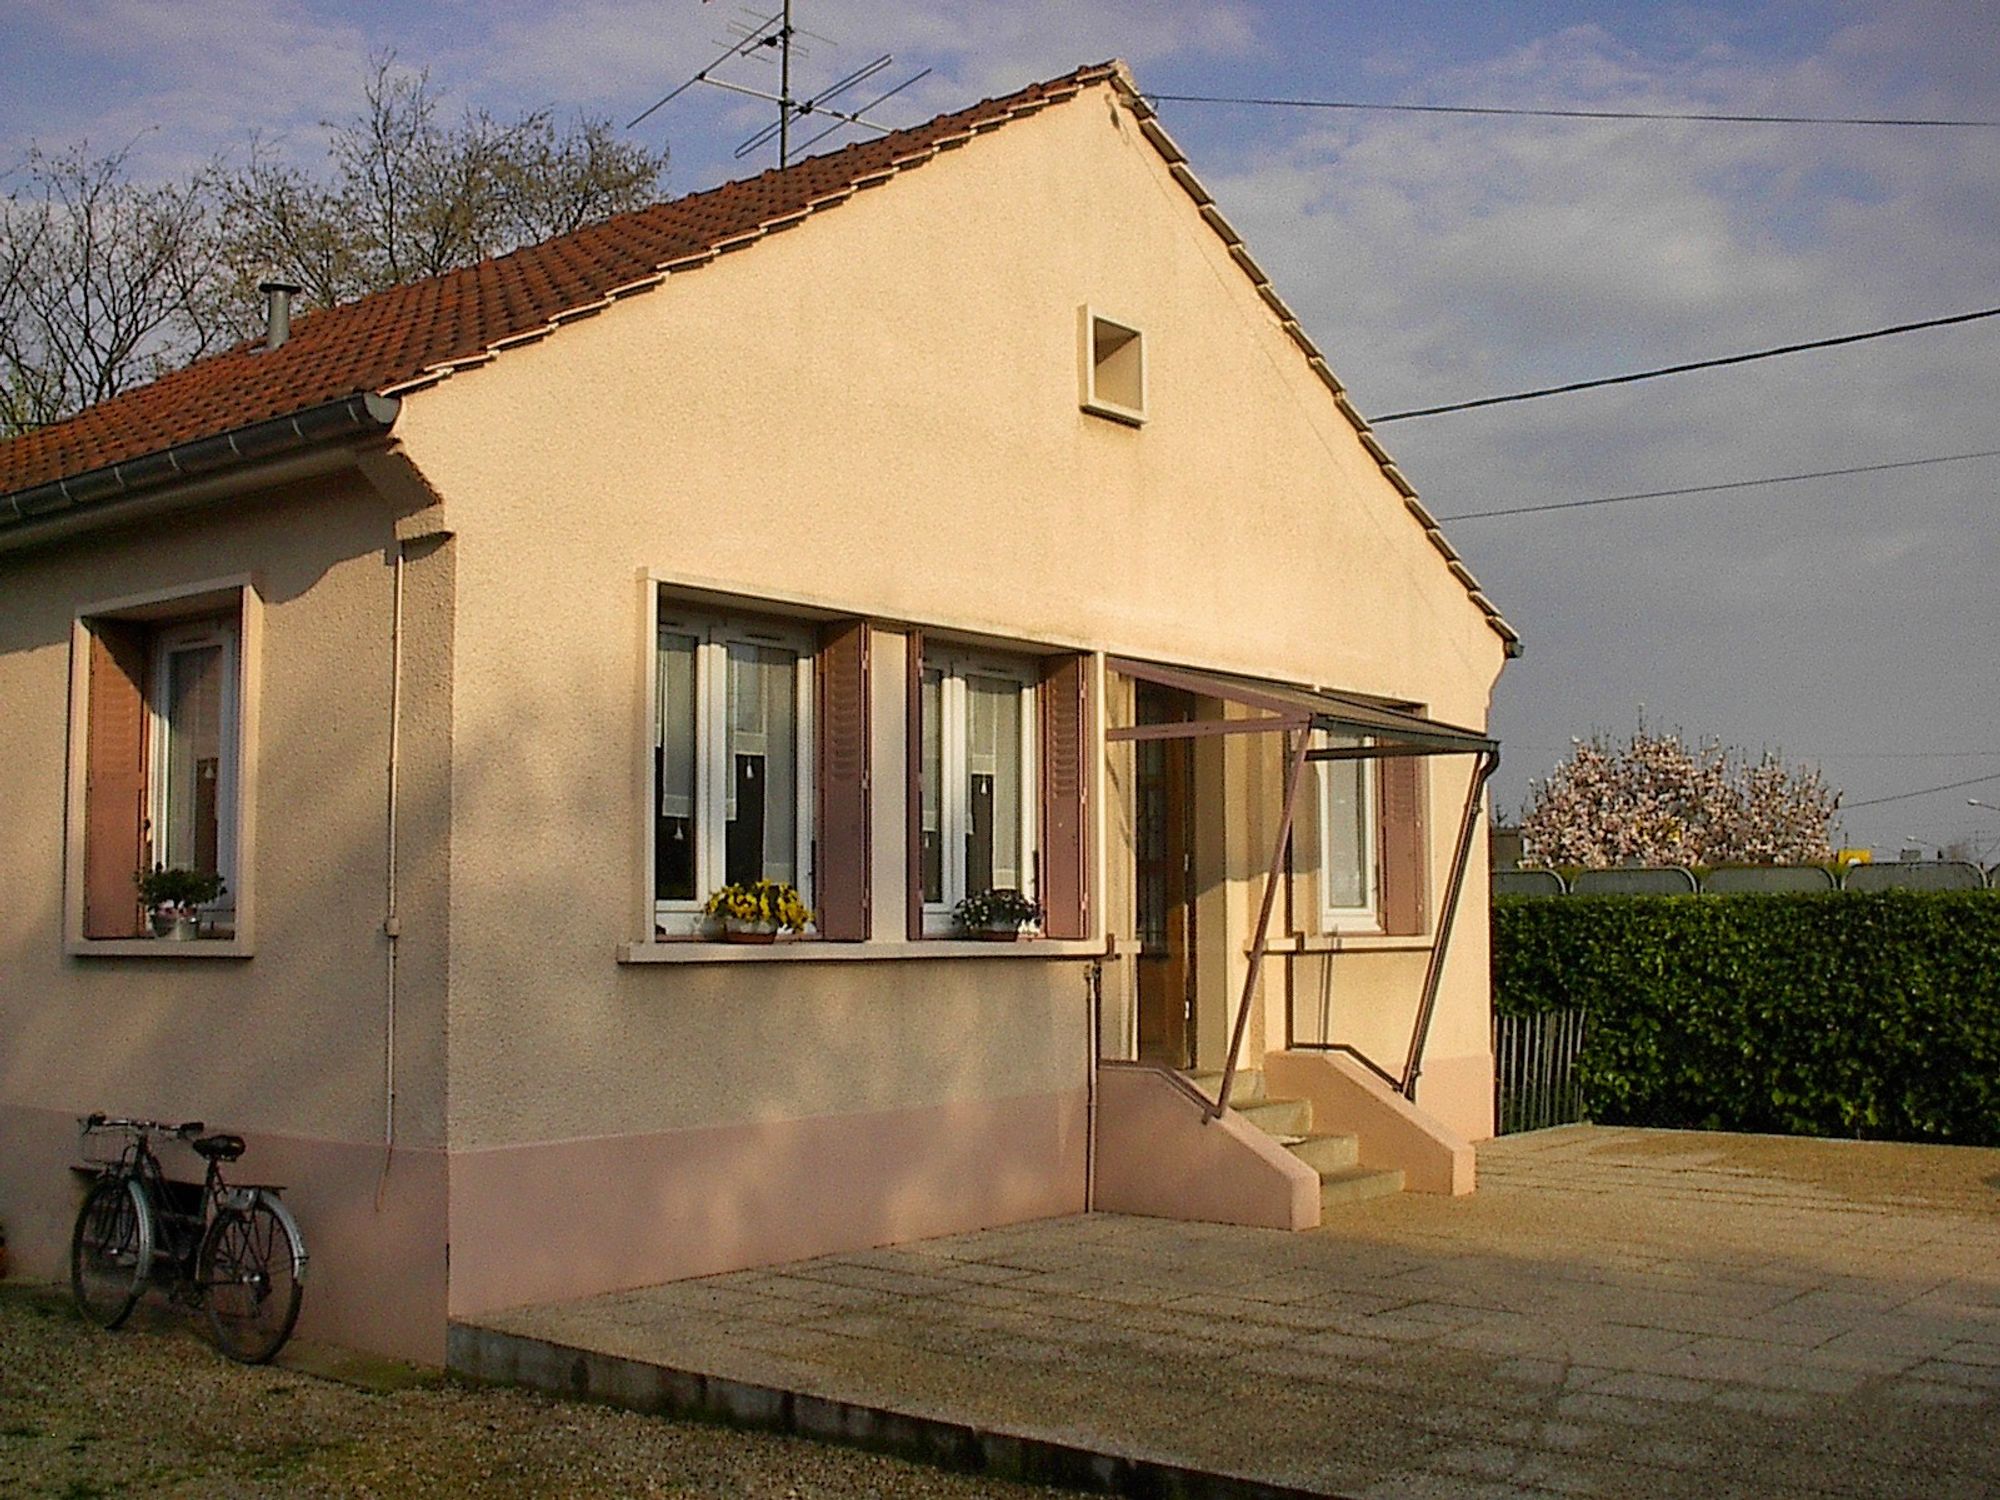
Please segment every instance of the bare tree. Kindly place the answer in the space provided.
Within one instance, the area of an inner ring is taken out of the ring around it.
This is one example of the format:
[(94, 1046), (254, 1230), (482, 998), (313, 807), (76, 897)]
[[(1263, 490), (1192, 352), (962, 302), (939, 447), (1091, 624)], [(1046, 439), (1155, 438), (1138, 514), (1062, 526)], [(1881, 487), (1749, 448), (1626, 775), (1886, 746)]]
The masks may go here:
[(393, 55), (378, 57), (365, 84), (363, 111), (342, 125), (327, 124), (330, 181), (315, 178), (259, 141), (244, 169), (220, 181), (229, 261), (239, 283), (275, 268), (298, 279), (309, 302), (325, 305), (460, 267), (655, 201), (667, 155), (617, 140), (608, 121), (584, 117), (565, 130), (548, 110), (532, 111), (506, 123), (481, 110), (468, 110), (455, 121), (446, 121), (427, 72), (397, 69)]
[(328, 173), (318, 177), (257, 136), (240, 166), (215, 165), (180, 182), (145, 187), (127, 173), (129, 150), (97, 158), (84, 145), (57, 152), (31, 151), (16, 189), (0, 202), (0, 437), (57, 420), (257, 331), (261, 310), (254, 286), (273, 271), (299, 281), (307, 304), (323, 307), (479, 261), (657, 200), (667, 154), (617, 139), (609, 122), (584, 116), (566, 125), (544, 108), (505, 122), (476, 109), (448, 121), (426, 72), (397, 68), (393, 54), (377, 58), (363, 86), (363, 108), (345, 124), (326, 123)]
[(55, 155), (32, 149), (24, 166), (24, 184), (0, 204), (0, 431), (11, 435), (52, 421), (149, 379), (213, 347), (228, 331), (202, 312), (199, 288), (215, 258), (214, 224), (204, 180), (140, 188), (126, 175), (126, 150), (95, 158), (81, 145)]

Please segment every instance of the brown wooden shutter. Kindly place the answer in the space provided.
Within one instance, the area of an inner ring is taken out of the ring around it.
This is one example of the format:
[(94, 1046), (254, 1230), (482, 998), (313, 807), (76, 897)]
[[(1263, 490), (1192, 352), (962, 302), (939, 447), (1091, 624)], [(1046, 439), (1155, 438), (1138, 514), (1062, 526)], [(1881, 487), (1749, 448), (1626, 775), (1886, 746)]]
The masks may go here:
[(923, 760), (921, 694), (924, 659), (924, 639), (921, 631), (913, 629), (906, 635), (907, 688), (906, 705), (906, 853), (907, 935), (912, 941), (923, 938), (923, 846), (921, 777)]
[(832, 622), (821, 630), (815, 675), (818, 716), (818, 805), (816, 809), (818, 924), (823, 939), (860, 942), (868, 937), (870, 921), (870, 744), (868, 627), (865, 620)]
[(1422, 811), (1421, 780), (1425, 759), (1417, 756), (1397, 756), (1376, 761), (1378, 787), (1380, 912), (1384, 932), (1394, 935), (1419, 935), (1425, 931), (1425, 846)]
[(1090, 678), (1086, 656), (1070, 655), (1049, 658), (1044, 665), (1041, 688), (1041, 820), (1039, 897), (1045, 911), (1044, 930), (1052, 938), (1085, 938), (1090, 931), (1088, 806), (1091, 754)]
[(145, 694), (150, 638), (144, 625), (103, 619), (90, 625), (84, 809), (83, 930), (86, 939), (143, 937), (145, 928), (134, 875), (149, 864), (148, 811), (149, 721)]

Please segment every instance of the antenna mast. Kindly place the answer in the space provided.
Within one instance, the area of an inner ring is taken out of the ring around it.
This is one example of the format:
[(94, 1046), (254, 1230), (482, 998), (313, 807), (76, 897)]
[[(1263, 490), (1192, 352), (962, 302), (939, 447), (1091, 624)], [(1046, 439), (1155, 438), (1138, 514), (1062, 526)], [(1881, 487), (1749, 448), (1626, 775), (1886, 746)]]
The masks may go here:
[(791, 22), (792, 0), (784, 0), (779, 35), (781, 58), (781, 77), (779, 103), (779, 163), (781, 170), (789, 165), (789, 121), (794, 104), (790, 92), (791, 55), (793, 30)]
[[(795, 36), (805, 36), (834, 45), (830, 39), (796, 29), (792, 23), (793, 0), (782, 0), (781, 9), (749, 26), (731, 23), (729, 29), (742, 39), (628, 123), (630, 130), (699, 81), (778, 105), (777, 122), (754, 133), (734, 150), (738, 159), (777, 138), (780, 169), (789, 166), (792, 152), (791, 127), (794, 118), (816, 113), (831, 117), (833, 123), (803, 143), (799, 150), (805, 150), (850, 124), (888, 135), (892, 129), (865, 118), (866, 113), (926, 76), (932, 69), (924, 69), (853, 112), (830, 107), (827, 101), (892, 65), (893, 58), (884, 53), (813, 96), (798, 100), (792, 93), (792, 56)], [(774, 48), (779, 54), (780, 81), (777, 95), (713, 76), (714, 70), (735, 58), (761, 55)]]

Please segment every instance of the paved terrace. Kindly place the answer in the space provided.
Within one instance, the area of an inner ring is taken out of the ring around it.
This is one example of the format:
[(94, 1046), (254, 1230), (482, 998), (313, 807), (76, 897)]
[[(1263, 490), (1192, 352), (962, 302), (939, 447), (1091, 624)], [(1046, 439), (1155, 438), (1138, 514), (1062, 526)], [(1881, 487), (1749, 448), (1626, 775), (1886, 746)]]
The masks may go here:
[(1167, 1468), (1262, 1481), (1272, 1489), (1180, 1481), (1178, 1493), (1312, 1492), (1358, 1497), (1677, 1496), (1995, 1496), (2000, 1479), (2000, 1151), (1571, 1127), (1503, 1140), (1481, 1151), (1481, 1192), (1457, 1201), (1409, 1195), (1336, 1210), (1319, 1232), (1294, 1235), (1095, 1214), (488, 1316), (454, 1334), (456, 1363), (632, 1402), (675, 1404), (1001, 1462), (1020, 1455), (1079, 1454), (1121, 1455), (1139, 1464), (1099, 1463), (1098, 1478), (1146, 1493), (1178, 1492)]

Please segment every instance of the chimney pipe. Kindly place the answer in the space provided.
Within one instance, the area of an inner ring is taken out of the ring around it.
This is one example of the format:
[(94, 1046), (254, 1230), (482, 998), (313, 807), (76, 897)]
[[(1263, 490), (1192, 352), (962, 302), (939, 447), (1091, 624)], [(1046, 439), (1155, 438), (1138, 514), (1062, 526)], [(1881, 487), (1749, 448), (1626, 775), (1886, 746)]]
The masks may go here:
[(291, 297), (302, 290), (300, 284), (272, 274), (259, 283), (258, 291), (266, 297), (266, 327), (265, 348), (272, 351), (280, 347), (290, 338)]

